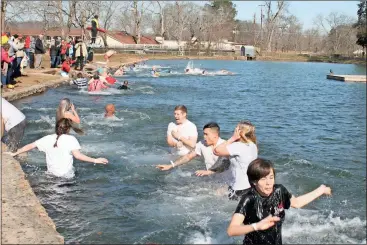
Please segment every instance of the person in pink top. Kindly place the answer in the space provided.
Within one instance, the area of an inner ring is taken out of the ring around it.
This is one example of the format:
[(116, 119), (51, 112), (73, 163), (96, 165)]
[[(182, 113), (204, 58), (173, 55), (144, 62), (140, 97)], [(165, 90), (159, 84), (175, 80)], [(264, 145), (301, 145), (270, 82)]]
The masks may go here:
[(88, 82), (88, 92), (95, 92), (100, 91), (109, 87), (108, 84), (101, 80), (99, 76), (98, 75), (94, 75), (92, 79)]
[(11, 70), (12, 69), (8, 69), (8, 64), (11, 64), (13, 61), (15, 57), (15, 56), (10, 57), (8, 56), (8, 52), (10, 45), (7, 43), (1, 46), (1, 87), (3, 87), (3, 85), (7, 85), (7, 88), (12, 89), (14, 89), (14, 85), (10, 84)]

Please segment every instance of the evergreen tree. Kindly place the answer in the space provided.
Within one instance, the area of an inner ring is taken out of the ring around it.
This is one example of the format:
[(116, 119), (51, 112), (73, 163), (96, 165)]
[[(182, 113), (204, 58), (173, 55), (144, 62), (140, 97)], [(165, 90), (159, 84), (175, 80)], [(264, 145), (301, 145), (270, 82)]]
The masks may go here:
[(358, 5), (358, 10), (357, 12), (358, 16), (358, 20), (356, 24), (355, 25), (358, 31), (357, 34), (357, 41), (356, 43), (364, 48), (367, 47), (367, 19), (366, 17), (367, 1), (361, 1)]

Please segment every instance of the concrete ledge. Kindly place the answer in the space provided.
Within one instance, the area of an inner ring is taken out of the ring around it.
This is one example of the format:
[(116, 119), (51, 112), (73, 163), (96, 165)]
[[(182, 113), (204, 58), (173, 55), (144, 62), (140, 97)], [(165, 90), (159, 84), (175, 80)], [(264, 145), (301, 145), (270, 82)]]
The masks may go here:
[[(56, 87), (63, 84), (68, 84), (69, 79), (67, 78), (60, 78), (53, 80), (44, 82), (40, 84), (27, 87), (13, 91), (3, 93), (3, 95), (2, 95), (5, 99), (9, 101), (13, 101), (19, 99), (32, 95), (43, 92), (48, 88), (52, 87)], [(54, 76), (52, 75), (46, 75), (49, 76)]]
[(1, 235), (1, 244), (64, 244), (64, 239), (56, 230), (55, 225), (47, 213), (32, 190), (18, 161), (8, 155), (2, 154), (1, 164), (2, 166), (2, 196), (1, 200), (2, 220), (1, 224), (2, 228)]
[(366, 82), (367, 78), (367, 76), (363, 75), (333, 75), (329, 74), (328, 76), (327, 74), (327, 79), (340, 81), (349, 82)]

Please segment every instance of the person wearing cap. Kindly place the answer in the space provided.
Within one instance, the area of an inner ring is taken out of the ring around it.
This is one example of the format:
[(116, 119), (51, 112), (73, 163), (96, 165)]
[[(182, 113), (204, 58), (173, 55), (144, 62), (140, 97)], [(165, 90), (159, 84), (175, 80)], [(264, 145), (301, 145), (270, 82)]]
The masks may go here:
[(35, 68), (40, 70), (42, 61), (43, 55), (44, 53), (45, 55), (45, 50), (42, 39), (43, 39), (43, 34), (41, 34), (37, 37), (35, 45)]

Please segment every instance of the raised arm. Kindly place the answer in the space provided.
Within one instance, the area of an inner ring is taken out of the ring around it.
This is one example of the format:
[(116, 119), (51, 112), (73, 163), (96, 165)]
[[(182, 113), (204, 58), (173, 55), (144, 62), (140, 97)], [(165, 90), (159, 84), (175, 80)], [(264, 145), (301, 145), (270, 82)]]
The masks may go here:
[(331, 188), (324, 185), (322, 185), (316, 189), (315, 190), (301, 196), (297, 197), (292, 196), (291, 201), (291, 207), (296, 208), (300, 208), (308, 204), (319, 197), (323, 195), (331, 195)]
[(83, 161), (98, 164), (107, 164), (108, 162), (108, 160), (104, 158), (92, 158), (85, 155), (78, 150), (73, 150), (72, 153), (75, 158), (81, 161)]
[(80, 123), (80, 119), (78, 114), (75, 109), (74, 105), (72, 103), (71, 110), (73, 112), (66, 112), (64, 116), (64, 117), (69, 119), (78, 124)]
[(230, 138), (226, 141), (222, 143), (216, 147), (214, 149), (214, 154), (217, 156), (225, 157), (229, 157), (230, 155), (229, 150), (228, 152), (227, 146), (233, 143), (234, 142), (238, 141), (240, 139), (238, 127), (236, 127), (233, 134), (231, 138)]

